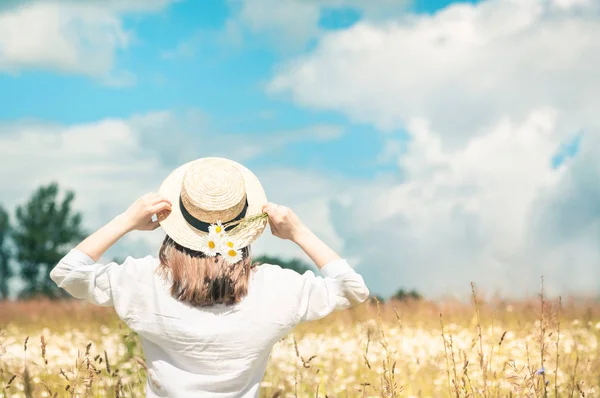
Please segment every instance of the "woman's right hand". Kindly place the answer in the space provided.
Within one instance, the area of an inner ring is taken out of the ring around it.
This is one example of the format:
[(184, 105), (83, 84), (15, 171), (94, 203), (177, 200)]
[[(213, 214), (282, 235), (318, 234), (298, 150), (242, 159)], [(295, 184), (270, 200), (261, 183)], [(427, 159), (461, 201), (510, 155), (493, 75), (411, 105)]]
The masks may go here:
[(287, 207), (272, 203), (268, 203), (263, 206), (263, 212), (267, 213), (270, 226), (273, 235), (282, 239), (287, 239), (292, 241), (296, 240), (298, 236), (305, 227), (299, 218), (292, 210)]
[(152, 221), (152, 217), (156, 214), (163, 212), (170, 212), (172, 204), (167, 198), (158, 193), (149, 193), (137, 199), (123, 214), (131, 230), (155, 230), (159, 225), (159, 221)]

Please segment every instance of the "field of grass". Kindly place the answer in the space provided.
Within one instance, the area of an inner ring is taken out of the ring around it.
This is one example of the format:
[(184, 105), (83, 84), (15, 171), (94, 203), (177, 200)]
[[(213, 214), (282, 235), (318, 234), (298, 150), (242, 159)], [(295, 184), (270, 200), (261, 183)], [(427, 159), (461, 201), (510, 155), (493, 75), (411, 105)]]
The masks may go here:
[[(374, 301), (349, 310), (333, 314), (323, 320), (302, 325), (286, 338), (275, 345), (262, 386), (261, 397), (600, 397), (600, 302), (579, 300), (546, 301), (541, 299), (517, 302), (498, 300), (484, 302), (480, 299), (467, 303), (448, 301), (438, 303), (420, 302), (391, 302), (380, 305)], [(30, 301), (13, 303), (0, 303), (0, 395), (12, 397), (144, 397), (145, 365), (137, 337), (118, 320), (111, 309), (95, 307), (79, 302)]]

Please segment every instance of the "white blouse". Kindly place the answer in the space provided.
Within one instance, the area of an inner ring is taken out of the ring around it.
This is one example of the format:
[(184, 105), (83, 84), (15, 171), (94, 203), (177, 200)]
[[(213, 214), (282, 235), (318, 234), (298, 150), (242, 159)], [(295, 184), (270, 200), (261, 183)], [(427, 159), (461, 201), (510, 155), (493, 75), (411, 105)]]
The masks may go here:
[(199, 308), (179, 302), (170, 295), (168, 283), (155, 272), (160, 262), (152, 256), (137, 259), (129, 257), (122, 263), (99, 264), (83, 252), (73, 249), (52, 270), (50, 276), (55, 283), (76, 298), (86, 300), (96, 305), (113, 306), (121, 319), (140, 336), (148, 367), (148, 379), (146, 391), (148, 397), (190, 398), (195, 397), (227, 398), (258, 397), (259, 389), (273, 345), (301, 322), (323, 318), (335, 310), (346, 308), (364, 301), (368, 298), (369, 292), (361, 276), (350, 267), (345, 260), (338, 260), (324, 266), (321, 270), (323, 277), (318, 277), (311, 271), (302, 274), (274, 265), (266, 264), (256, 267), (251, 276), (248, 294), (240, 303), (232, 306), (219, 305)]

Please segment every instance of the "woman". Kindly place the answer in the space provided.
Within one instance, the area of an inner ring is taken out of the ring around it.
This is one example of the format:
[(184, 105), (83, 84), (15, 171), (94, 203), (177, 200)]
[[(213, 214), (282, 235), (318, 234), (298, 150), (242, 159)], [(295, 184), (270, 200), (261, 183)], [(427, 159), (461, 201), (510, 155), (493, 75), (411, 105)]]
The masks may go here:
[[(301, 322), (322, 318), (334, 311), (365, 301), (370, 294), (361, 276), (305, 226), (290, 209), (267, 202), (263, 188), (253, 173), (238, 163), (222, 158), (202, 158), (179, 167), (165, 179), (158, 193), (147, 194), (136, 201), (123, 213), (91, 235), (69, 252), (51, 272), (51, 279), (75, 297), (98, 305), (113, 306), (119, 316), (141, 339), (148, 368), (147, 396), (176, 398), (207, 397), (257, 397), (270, 352), (274, 344)], [(275, 265), (254, 266), (250, 259), (250, 246), (264, 231), (268, 220), (273, 235), (294, 242), (312, 259), (323, 275), (319, 278), (309, 271), (302, 275)], [(136, 259), (129, 257), (121, 264), (98, 264), (98, 259), (118, 240), (132, 230), (153, 230), (160, 225), (166, 233), (158, 258), (150, 256)]]

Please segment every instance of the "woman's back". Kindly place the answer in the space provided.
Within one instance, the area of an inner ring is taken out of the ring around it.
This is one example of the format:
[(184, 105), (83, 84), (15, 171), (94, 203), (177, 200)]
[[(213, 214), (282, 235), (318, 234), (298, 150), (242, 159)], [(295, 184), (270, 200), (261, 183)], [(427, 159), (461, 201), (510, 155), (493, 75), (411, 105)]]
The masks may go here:
[[(268, 291), (261, 289), (265, 282), (268, 265), (261, 266), (252, 272), (248, 294), (240, 303), (229, 306), (221, 304), (210, 307), (193, 307), (172, 298), (169, 291), (170, 285), (151, 270), (159, 266), (158, 259), (147, 258), (141, 260), (152, 263), (140, 268), (141, 272), (139, 276), (142, 288), (135, 293), (141, 303), (146, 303), (141, 307), (131, 306), (124, 301), (120, 310), (130, 316), (129, 326), (140, 335), (147, 360), (151, 380), (148, 395), (171, 397), (199, 396), (198, 391), (205, 392), (206, 396), (236, 397), (245, 396), (254, 397), (258, 390), (272, 346), (285, 335), (293, 323), (284, 312), (278, 310)], [(161, 383), (160, 380), (177, 380), (177, 383)]]

